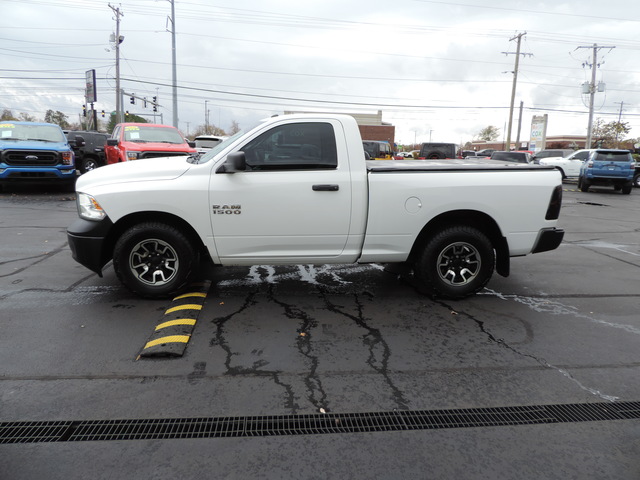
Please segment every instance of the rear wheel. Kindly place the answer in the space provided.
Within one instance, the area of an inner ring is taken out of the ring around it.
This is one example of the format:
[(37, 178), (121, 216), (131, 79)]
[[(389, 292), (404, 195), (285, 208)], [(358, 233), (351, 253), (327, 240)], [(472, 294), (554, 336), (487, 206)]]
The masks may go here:
[(634, 177), (632, 182), (634, 187), (639, 188), (640, 188), (640, 174), (636, 174)]
[(625, 185), (621, 187), (622, 194), (630, 194), (632, 190), (633, 186), (631, 185)]
[(583, 177), (579, 177), (578, 183), (578, 187), (581, 191), (582, 192), (587, 192), (589, 188), (590, 185), (585, 181)]
[(199, 262), (199, 252), (191, 240), (175, 227), (163, 223), (153, 222), (147, 222), (135, 226), (125, 231), (115, 244), (113, 259), (114, 270), (121, 282), (132, 291), (144, 297), (151, 298), (164, 298), (177, 294), (192, 281)]
[(486, 285), (492, 276), (495, 264), (495, 255), (491, 242), (485, 234), (476, 228), (464, 226), (451, 226), (429, 239), (414, 266), (414, 272), (417, 279), (430, 293), (450, 299), (460, 299), (478, 292)]

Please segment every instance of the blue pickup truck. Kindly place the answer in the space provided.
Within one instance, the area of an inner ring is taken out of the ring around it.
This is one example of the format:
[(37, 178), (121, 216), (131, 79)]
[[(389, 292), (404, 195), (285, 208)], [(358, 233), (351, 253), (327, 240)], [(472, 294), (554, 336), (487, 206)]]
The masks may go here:
[(77, 177), (74, 161), (74, 153), (67, 139), (62, 130), (58, 125), (46, 123), (10, 121), (0, 121), (0, 186), (13, 182), (53, 182), (73, 188)]
[(629, 150), (603, 149), (592, 149), (581, 167), (578, 182), (578, 188), (583, 192), (587, 192), (591, 186), (612, 186), (616, 191), (620, 191), (624, 194), (630, 194), (632, 190), (636, 166), (635, 162)]

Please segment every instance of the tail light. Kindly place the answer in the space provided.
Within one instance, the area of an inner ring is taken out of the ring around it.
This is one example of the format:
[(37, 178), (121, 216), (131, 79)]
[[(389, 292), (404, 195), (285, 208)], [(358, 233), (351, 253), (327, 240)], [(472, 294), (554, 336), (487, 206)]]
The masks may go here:
[(554, 188), (545, 217), (546, 220), (557, 220), (559, 217), (562, 201), (562, 187), (563, 186), (559, 185)]

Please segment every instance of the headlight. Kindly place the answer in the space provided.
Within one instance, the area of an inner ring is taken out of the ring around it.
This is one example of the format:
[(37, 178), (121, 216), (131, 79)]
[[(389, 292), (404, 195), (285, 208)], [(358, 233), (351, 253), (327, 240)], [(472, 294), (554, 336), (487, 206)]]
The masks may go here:
[(95, 198), (90, 195), (79, 192), (77, 194), (77, 204), (79, 216), (85, 219), (95, 221), (99, 221), (105, 218), (106, 214)]
[(127, 151), (126, 154), (127, 160), (129, 161), (133, 160), (137, 160), (139, 155), (139, 152), (131, 151)]
[(74, 157), (72, 152), (62, 152), (62, 156), (63, 164), (66, 165), (73, 165), (74, 163)]

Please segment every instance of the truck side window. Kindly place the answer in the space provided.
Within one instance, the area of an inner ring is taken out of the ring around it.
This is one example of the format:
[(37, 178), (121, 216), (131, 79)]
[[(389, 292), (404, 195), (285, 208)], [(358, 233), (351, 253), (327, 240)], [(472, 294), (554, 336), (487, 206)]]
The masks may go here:
[(332, 125), (328, 123), (313, 123), (296, 123), (277, 126), (252, 140), (241, 149), (245, 154), (248, 169), (256, 171), (273, 170), (331, 169), (335, 169), (337, 165), (337, 154), (335, 137)]

